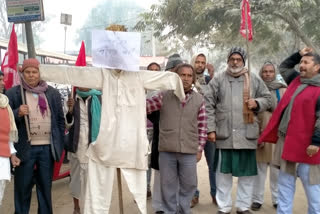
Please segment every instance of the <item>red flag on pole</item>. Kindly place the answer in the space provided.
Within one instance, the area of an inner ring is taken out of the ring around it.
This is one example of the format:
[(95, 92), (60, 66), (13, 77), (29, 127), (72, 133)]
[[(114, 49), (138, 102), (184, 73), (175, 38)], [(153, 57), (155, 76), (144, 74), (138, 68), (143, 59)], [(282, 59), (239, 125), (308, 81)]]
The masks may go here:
[[(252, 27), (251, 15), (250, 8), (249, 0), (243, 0), (241, 6), (241, 18), (240, 33), (242, 36), (250, 41), (252, 41), (253, 38)], [(248, 29), (248, 34), (247, 32)]]
[(77, 66), (86, 66), (86, 60), (85, 45), (83, 41), (82, 41), (80, 50), (78, 55), (77, 60), (75, 64)]
[[(82, 41), (78, 56), (76, 61), (75, 66), (86, 66), (86, 59), (85, 46), (84, 41)], [(76, 87), (72, 86), (72, 96), (71, 94), (72, 98), (75, 93)]]
[(7, 51), (5, 54), (3, 61), (1, 65), (1, 70), (3, 71), (4, 75), (5, 88), (8, 89), (20, 83), (19, 76), (17, 70), (17, 64), (19, 59), (18, 57), (18, 53), (17, 38), (14, 26), (14, 24), (13, 24)]

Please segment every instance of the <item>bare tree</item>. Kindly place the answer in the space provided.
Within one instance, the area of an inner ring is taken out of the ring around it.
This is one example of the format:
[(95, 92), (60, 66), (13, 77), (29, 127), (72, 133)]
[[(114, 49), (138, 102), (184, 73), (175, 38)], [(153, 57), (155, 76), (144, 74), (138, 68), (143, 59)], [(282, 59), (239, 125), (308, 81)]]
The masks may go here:
[(7, 15), (6, 4), (5, 0), (0, 0), (0, 37), (3, 38), (9, 38), (10, 34), (10, 26), (7, 20)]

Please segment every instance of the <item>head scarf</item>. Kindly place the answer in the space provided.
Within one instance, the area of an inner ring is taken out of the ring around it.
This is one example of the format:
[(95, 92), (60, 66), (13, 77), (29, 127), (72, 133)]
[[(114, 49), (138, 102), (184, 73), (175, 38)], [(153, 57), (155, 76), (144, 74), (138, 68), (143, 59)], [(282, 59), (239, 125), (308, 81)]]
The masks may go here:
[[(204, 76), (204, 71), (201, 73), (200, 74), (195, 71), (196, 73), (196, 77), (195, 86), (197, 90), (200, 94), (204, 94), (203, 87), (203, 85), (206, 85), (205, 74)], [(198, 53), (194, 55), (191, 59), (190, 63), (193, 67), (195, 70), (195, 63), (196, 59), (199, 55), (204, 56), (204, 57), (207, 61), (207, 58), (205, 54), (201, 52), (202, 53)]]
[(286, 84), (276, 79), (276, 76), (277, 74), (275, 65), (272, 62), (268, 61), (264, 63), (259, 72), (259, 75), (262, 79), (262, 76), (263, 68), (268, 65), (269, 65), (273, 66), (275, 73), (274, 79), (271, 81), (264, 81), (265, 85), (267, 86), (270, 91), (273, 90), (275, 90), (281, 88), (285, 88), (287, 87)]

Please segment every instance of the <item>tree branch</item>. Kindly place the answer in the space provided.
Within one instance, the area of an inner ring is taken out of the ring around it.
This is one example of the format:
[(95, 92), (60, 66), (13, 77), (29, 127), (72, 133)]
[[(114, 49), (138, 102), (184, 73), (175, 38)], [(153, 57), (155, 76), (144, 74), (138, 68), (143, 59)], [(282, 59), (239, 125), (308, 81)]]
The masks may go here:
[(293, 31), (301, 40), (304, 43), (309, 47), (313, 48), (313, 50), (317, 52), (317, 48), (311, 40), (302, 30), (299, 23), (293, 16), (289, 14), (285, 14), (285, 15), (275, 12), (273, 14), (277, 17), (281, 19), (287, 23)]

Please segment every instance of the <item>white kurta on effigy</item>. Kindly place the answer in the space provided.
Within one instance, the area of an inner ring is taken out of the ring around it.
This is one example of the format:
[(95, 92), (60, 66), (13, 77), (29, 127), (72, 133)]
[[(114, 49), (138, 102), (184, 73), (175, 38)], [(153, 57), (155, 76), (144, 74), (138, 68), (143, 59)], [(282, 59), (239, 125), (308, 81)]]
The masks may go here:
[(96, 162), (108, 167), (127, 168), (147, 170), (148, 144), (146, 133), (146, 99), (145, 90), (174, 90), (178, 100), (183, 100), (185, 96), (182, 83), (180, 78), (177, 74), (170, 72), (160, 72), (146, 71), (132, 72), (111, 70), (102, 68), (86, 67), (44, 65), (40, 65), (41, 79), (53, 82), (102, 90), (102, 108), (100, 130), (96, 142), (91, 144), (88, 150), (88, 157)]

